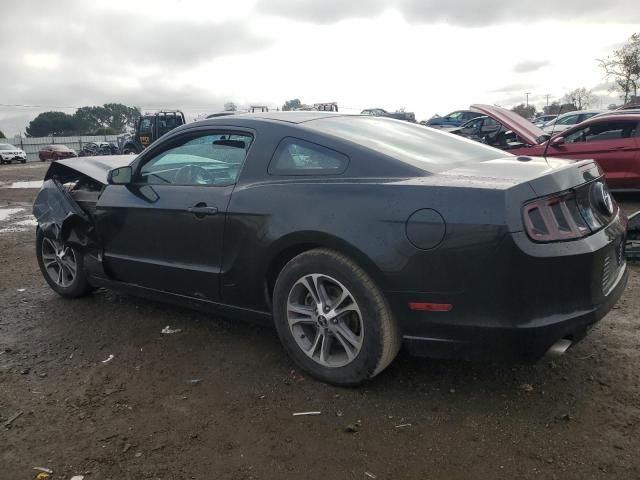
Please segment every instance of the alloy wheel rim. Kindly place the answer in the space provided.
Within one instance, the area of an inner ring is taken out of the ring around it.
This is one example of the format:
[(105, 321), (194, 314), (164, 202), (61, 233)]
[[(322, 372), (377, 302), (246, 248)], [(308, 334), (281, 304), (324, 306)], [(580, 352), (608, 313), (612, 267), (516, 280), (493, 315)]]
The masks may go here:
[(360, 309), (351, 292), (341, 283), (328, 275), (320, 274), (310, 274), (302, 277), (291, 288), (287, 301), (287, 317), (289, 328), (299, 348), (312, 360), (325, 367), (336, 368), (348, 365), (357, 357), (362, 347), (364, 338), (364, 325)]
[(74, 251), (70, 248), (65, 246), (61, 243), (44, 237), (42, 245), (42, 259), (45, 270), (53, 282), (60, 287), (67, 288), (73, 283), (77, 275), (77, 263)]

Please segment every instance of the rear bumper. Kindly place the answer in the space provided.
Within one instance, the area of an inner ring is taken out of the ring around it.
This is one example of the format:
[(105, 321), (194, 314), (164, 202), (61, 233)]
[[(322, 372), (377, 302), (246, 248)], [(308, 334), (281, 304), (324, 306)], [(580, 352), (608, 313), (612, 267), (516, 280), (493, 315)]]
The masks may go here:
[[(446, 274), (465, 287), (457, 291), (411, 292), (386, 292), (395, 316), (399, 319), (405, 344), (410, 353), (425, 356), (447, 358), (533, 360), (542, 357), (557, 340), (568, 338), (574, 343), (582, 339), (591, 326), (605, 316), (620, 298), (627, 283), (628, 271), (624, 256), (626, 218), (619, 212), (609, 225), (595, 234), (577, 241), (548, 244), (534, 244), (522, 232), (506, 234), (491, 253), (485, 252), (484, 263), (469, 267), (470, 262), (450, 263)], [(411, 311), (409, 302), (427, 302), (452, 304), (451, 310), (444, 312)], [(431, 271), (425, 266), (425, 275)]]
[(471, 360), (495, 360), (534, 361), (542, 357), (554, 343), (561, 339), (569, 339), (574, 344), (581, 340), (595, 323), (605, 317), (619, 299), (625, 288), (628, 276), (626, 264), (620, 269), (615, 285), (603, 302), (594, 308), (567, 314), (559, 314), (533, 320), (525, 324), (509, 327), (461, 325), (452, 325), (446, 328), (446, 335), (441, 329), (438, 337), (430, 336), (408, 335), (403, 337), (404, 345), (412, 355), (439, 358), (453, 358)]

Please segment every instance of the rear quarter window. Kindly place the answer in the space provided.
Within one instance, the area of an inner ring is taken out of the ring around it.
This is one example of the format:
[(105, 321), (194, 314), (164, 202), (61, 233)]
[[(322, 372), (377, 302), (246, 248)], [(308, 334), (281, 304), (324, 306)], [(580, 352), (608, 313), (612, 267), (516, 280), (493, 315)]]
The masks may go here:
[(349, 157), (344, 154), (320, 145), (314, 143), (291, 137), (287, 137), (281, 141), (269, 165), (268, 170), (269, 174), (274, 175), (296, 176), (319, 175), (339, 175), (345, 171), (349, 162)]

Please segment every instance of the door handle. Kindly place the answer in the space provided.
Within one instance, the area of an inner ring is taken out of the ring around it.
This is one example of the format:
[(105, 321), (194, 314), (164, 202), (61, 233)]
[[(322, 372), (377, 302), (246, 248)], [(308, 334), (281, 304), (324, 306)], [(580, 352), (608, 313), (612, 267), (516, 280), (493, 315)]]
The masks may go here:
[(215, 207), (211, 207), (204, 205), (199, 204), (188, 208), (187, 211), (196, 215), (197, 216), (210, 215), (214, 215), (218, 213), (218, 209)]

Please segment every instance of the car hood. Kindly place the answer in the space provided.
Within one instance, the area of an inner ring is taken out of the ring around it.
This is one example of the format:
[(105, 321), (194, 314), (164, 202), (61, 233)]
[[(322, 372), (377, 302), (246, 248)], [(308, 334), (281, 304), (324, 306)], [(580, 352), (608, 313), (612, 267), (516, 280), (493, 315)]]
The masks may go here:
[(129, 155), (116, 155), (112, 156), (104, 156), (88, 157), (72, 158), (64, 160), (59, 160), (55, 162), (77, 171), (103, 184), (107, 185), (107, 173), (112, 169), (129, 165), (135, 158), (135, 156)]
[(543, 130), (519, 115), (503, 108), (490, 105), (475, 104), (470, 106), (472, 110), (482, 113), (492, 118), (511, 130), (517, 135), (530, 145), (536, 145), (541, 143), (548, 139), (548, 135)]

